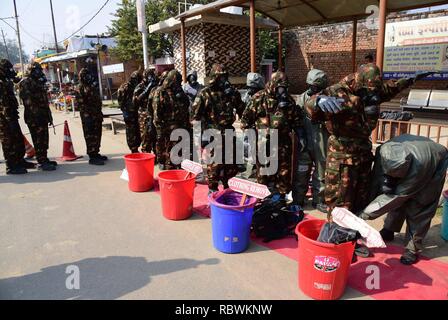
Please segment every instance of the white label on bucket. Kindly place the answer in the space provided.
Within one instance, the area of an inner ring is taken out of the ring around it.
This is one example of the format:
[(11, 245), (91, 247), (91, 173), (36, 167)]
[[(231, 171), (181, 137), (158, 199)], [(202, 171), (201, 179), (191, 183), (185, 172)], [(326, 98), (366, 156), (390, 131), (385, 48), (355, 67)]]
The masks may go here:
[(262, 199), (270, 195), (270, 192), (267, 186), (242, 179), (238, 178), (232, 178), (228, 181), (229, 187), (229, 188), (235, 191), (240, 193), (249, 195), (259, 199)]
[(181, 164), (181, 168), (185, 170), (186, 171), (196, 174), (198, 174), (203, 173), (203, 169), (201, 164), (194, 162), (190, 160), (184, 159)]
[(129, 178), (127, 169), (123, 169), (122, 173), (120, 177), (120, 179), (124, 180), (129, 182)]
[(332, 285), (330, 284), (326, 284), (318, 283), (314, 282), (314, 288), (317, 289), (326, 291), (330, 291), (332, 287)]
[(233, 241), (231, 242), (235, 243), (239, 241), (239, 238), (237, 237), (233, 237)]
[(230, 238), (228, 237), (224, 237), (224, 241), (226, 242), (230, 240)]

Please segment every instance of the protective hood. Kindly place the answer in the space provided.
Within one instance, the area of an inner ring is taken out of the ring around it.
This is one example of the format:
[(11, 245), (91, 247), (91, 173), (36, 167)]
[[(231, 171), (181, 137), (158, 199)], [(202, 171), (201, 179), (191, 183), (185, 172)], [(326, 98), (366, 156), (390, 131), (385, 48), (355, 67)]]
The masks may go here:
[(159, 86), (161, 86), (168, 75), (170, 71), (168, 70), (164, 71), (163, 71), (159, 78)]
[(228, 78), (228, 73), (224, 66), (220, 64), (213, 64), (213, 65), (209, 74), (209, 82), (210, 86), (212, 86), (216, 83), (220, 76), (227, 76)]
[(191, 76), (195, 76), (197, 80), (197, 71), (191, 71), (193, 72), (189, 72), (187, 76), (187, 81)]
[(82, 68), (79, 73), (79, 79), (81, 84), (90, 86), (91, 85), (92, 85), (95, 80), (94, 76), (91, 73), (88, 68)]
[(182, 81), (182, 77), (180, 73), (176, 70), (173, 70), (169, 71), (166, 77), (163, 82), (162, 86), (164, 89), (171, 88), (179, 87)]
[(247, 87), (252, 88), (258, 89), (260, 90), (264, 88), (265, 86), (265, 82), (263, 76), (257, 73), (251, 73), (253, 72), (247, 74), (247, 81), (246, 83)]
[(285, 73), (280, 71), (276, 71), (278, 72), (273, 73), (271, 77), (271, 80), (267, 83), (266, 88), (267, 93), (271, 96), (274, 97), (276, 94), (276, 89), (279, 87), (283, 87), (288, 88), (289, 84), (288, 79)]
[(0, 79), (11, 79), (15, 78), (16, 74), (10, 61), (6, 59), (1, 59), (0, 62)]
[(378, 66), (372, 63), (367, 63), (369, 64), (364, 64), (360, 66), (357, 72), (354, 77), (354, 81), (352, 85), (352, 88), (355, 92), (361, 89), (367, 89), (370, 91), (381, 91), (383, 83), (382, 82), (382, 76), (381, 71)]
[(405, 145), (401, 143), (393, 142), (389, 142), (380, 147), (381, 164), (385, 174), (392, 177), (397, 178), (402, 178), (406, 176), (409, 170), (412, 160), (412, 156), (409, 150), (407, 150)]
[(134, 71), (131, 75), (130, 79), (130, 83), (136, 86), (137, 85), (142, 81), (142, 74), (138, 71)]
[(155, 69), (151, 68), (147, 68), (149, 69), (144, 70), (142, 77), (143, 77), (143, 80), (147, 81), (151, 78), (156, 79), (156, 74)]
[(327, 74), (323, 71), (318, 69), (313, 69), (308, 72), (306, 82), (309, 85), (317, 86), (318, 88), (322, 90), (328, 87), (328, 78)]

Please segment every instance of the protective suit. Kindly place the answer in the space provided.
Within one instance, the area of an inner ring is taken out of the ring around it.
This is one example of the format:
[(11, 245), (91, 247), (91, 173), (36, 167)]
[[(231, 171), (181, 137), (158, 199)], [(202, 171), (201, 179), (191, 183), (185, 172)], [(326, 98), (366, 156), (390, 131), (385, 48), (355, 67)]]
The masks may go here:
[[(325, 210), (324, 200), (325, 180), (325, 171), (327, 152), (327, 146), (329, 134), (325, 126), (325, 123), (321, 121), (313, 121), (308, 117), (304, 117), (304, 137), (299, 137), (300, 145), (303, 146), (301, 152), (299, 152), (297, 170), (293, 184), (293, 201), (297, 204), (303, 206), (305, 201), (312, 169), (314, 168), (312, 179), (312, 185), (313, 207), (323, 211)], [(297, 105), (301, 110), (305, 114), (305, 105), (311, 97), (325, 89), (328, 85), (328, 78), (325, 72), (317, 69), (313, 69), (308, 72), (306, 81), (308, 89), (297, 98)]]
[(187, 75), (187, 84), (186, 82), (183, 86), (184, 93), (185, 92), (189, 99), (191, 104), (193, 103), (198, 93), (203, 89), (203, 85), (202, 85), (198, 82), (198, 78), (197, 73), (195, 70)]
[[(180, 141), (171, 141), (170, 136), (173, 130), (179, 129), (183, 129), (190, 132), (191, 128), (189, 120), (189, 107), (190, 103), (188, 98), (182, 89), (181, 84), (182, 78), (179, 72), (175, 70), (170, 70), (161, 86), (155, 90), (152, 99), (152, 103), (154, 120), (154, 124), (157, 131), (157, 140), (156, 144), (157, 160), (163, 169), (177, 169), (181, 165), (172, 163), (170, 156), (171, 149)], [(182, 155), (184, 159), (190, 159), (190, 154), (186, 155)]]
[(405, 220), (407, 224), (406, 236), (409, 240), (406, 246), (406, 251), (401, 260), (407, 265), (416, 261), (416, 255), (423, 250), (422, 242), (428, 231), (438, 205), (438, 201), (444, 184), (448, 163), (448, 150), (443, 146), (425, 137), (414, 136), (406, 134), (393, 138), (378, 148), (376, 152), (374, 171), (371, 189), (371, 196), (373, 200), (361, 213), (361, 219), (372, 220), (389, 213), (385, 220), (384, 229), (393, 232), (399, 232)]
[(379, 107), (382, 102), (388, 101), (401, 91), (414, 83), (418, 78), (405, 78), (395, 81), (391, 80), (383, 84), (380, 68), (373, 64), (361, 65), (357, 73), (349, 75), (339, 83), (325, 89), (319, 94), (312, 97), (306, 104), (306, 110), (312, 121), (325, 121), (327, 129), (330, 134), (328, 141), (328, 149), (326, 165), (325, 188), (324, 194), (326, 203), (331, 211), (336, 206), (345, 208), (356, 213), (368, 204), (369, 180), (373, 158), (372, 151), (372, 144), (370, 138), (372, 131), (376, 128), (379, 115)]
[(24, 119), (29, 129), (36, 152), (36, 158), (39, 164), (38, 168), (44, 171), (52, 171), (56, 169), (56, 162), (48, 160), (47, 153), (49, 146), (49, 137), (48, 126), (53, 124), (52, 113), (51, 115), (46, 87), (47, 80), (39, 63), (35, 62), (32, 63), (25, 76), (20, 82), (19, 85), (20, 98), (22, 99), (25, 109), (24, 114)]
[(221, 135), (222, 142), (222, 146), (216, 146), (213, 150), (211, 156), (214, 157), (215, 153), (221, 153), (222, 157), (222, 163), (218, 163), (214, 162), (208, 165), (207, 171), (209, 191), (212, 192), (218, 190), (219, 183), (222, 182), (224, 188), (228, 188), (228, 180), (233, 177), (238, 173), (238, 167), (236, 164), (235, 148), (236, 140), (233, 140), (233, 159), (232, 163), (224, 163), (226, 158), (225, 134), (225, 130), (234, 130), (233, 125), (236, 119), (235, 112), (240, 118), (244, 110), (245, 106), (241, 100), (241, 95), (231, 84), (228, 78), (228, 73), (224, 66), (219, 64), (214, 64), (209, 74), (210, 81), (208, 86), (201, 90), (197, 96), (192, 106), (190, 120), (192, 121), (200, 121), (202, 124), (202, 130), (211, 129), (218, 130)]
[(128, 146), (132, 153), (137, 153), (141, 143), (140, 129), (139, 125), (139, 121), (138, 108), (134, 105), (133, 98), (134, 91), (139, 83), (142, 81), (142, 74), (138, 71), (136, 71), (131, 74), (129, 81), (121, 85), (118, 91), (117, 95), (120, 108), (123, 113), (123, 115), (126, 127), (126, 137)]
[(6, 174), (25, 174), (27, 172), (23, 158), (25, 154), (25, 148), (23, 136), (19, 123), (18, 103), (14, 93), (14, 85), (13, 81), (16, 77), (16, 74), (10, 61), (4, 59), (0, 59), (0, 141), (2, 145), (3, 154), (6, 161)]
[(261, 169), (266, 166), (261, 164), (257, 154), (257, 179), (258, 183), (266, 185), (273, 191), (280, 194), (283, 198), (290, 192), (292, 187), (291, 180), (291, 164), (292, 144), (291, 133), (295, 131), (302, 126), (302, 115), (296, 106), (294, 100), (287, 91), (289, 84), (286, 73), (279, 71), (272, 75), (264, 90), (260, 91), (253, 96), (243, 114), (241, 121), (241, 125), (242, 129), (256, 128), (258, 136), (258, 147), (267, 146), (272, 142), (268, 135), (265, 141), (261, 140), (260, 133), (260, 129), (276, 129), (278, 133), (278, 146), (273, 147), (277, 149), (278, 161), (278, 168), (276, 173), (271, 175), (263, 174)]

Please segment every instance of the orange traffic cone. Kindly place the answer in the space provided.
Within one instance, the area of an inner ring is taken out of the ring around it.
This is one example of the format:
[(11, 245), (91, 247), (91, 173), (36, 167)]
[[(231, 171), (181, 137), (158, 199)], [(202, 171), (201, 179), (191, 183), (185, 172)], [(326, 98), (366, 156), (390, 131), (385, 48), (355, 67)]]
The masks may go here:
[(35, 150), (34, 148), (26, 138), (23, 134), (26, 155), (26, 159), (32, 159), (35, 155)]
[(73, 146), (69, 129), (67, 120), (64, 123), (64, 130), (63, 149), (63, 153), (62, 157), (59, 158), (59, 160), (64, 161), (73, 161), (77, 159), (82, 158), (82, 156), (78, 156), (75, 154)]

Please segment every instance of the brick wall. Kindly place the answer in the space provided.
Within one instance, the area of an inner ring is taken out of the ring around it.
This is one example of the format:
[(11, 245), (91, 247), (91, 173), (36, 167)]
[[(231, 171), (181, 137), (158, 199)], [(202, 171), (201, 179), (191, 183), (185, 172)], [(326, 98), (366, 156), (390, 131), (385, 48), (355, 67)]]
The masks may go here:
[[(324, 70), (328, 73), (331, 83), (335, 83), (348, 74), (352, 72), (352, 60), (351, 56), (352, 42), (352, 23), (345, 23), (331, 24), (323, 26), (312, 26), (292, 29), (285, 31), (286, 49), (286, 55), (285, 68), (291, 83), (291, 92), (296, 93), (302, 93), (306, 88), (305, 82), (307, 73), (312, 67)], [(362, 63), (366, 54), (371, 53), (375, 55), (376, 51), (377, 34), (378, 30), (366, 28), (365, 21), (359, 21), (357, 28), (357, 65)], [(404, 21), (444, 16), (448, 15), (448, 9), (430, 13), (428, 12), (408, 15), (392, 14), (388, 16), (387, 22)], [(431, 88), (444, 89), (448, 88), (448, 81), (421, 81), (413, 87), (418, 88)]]

